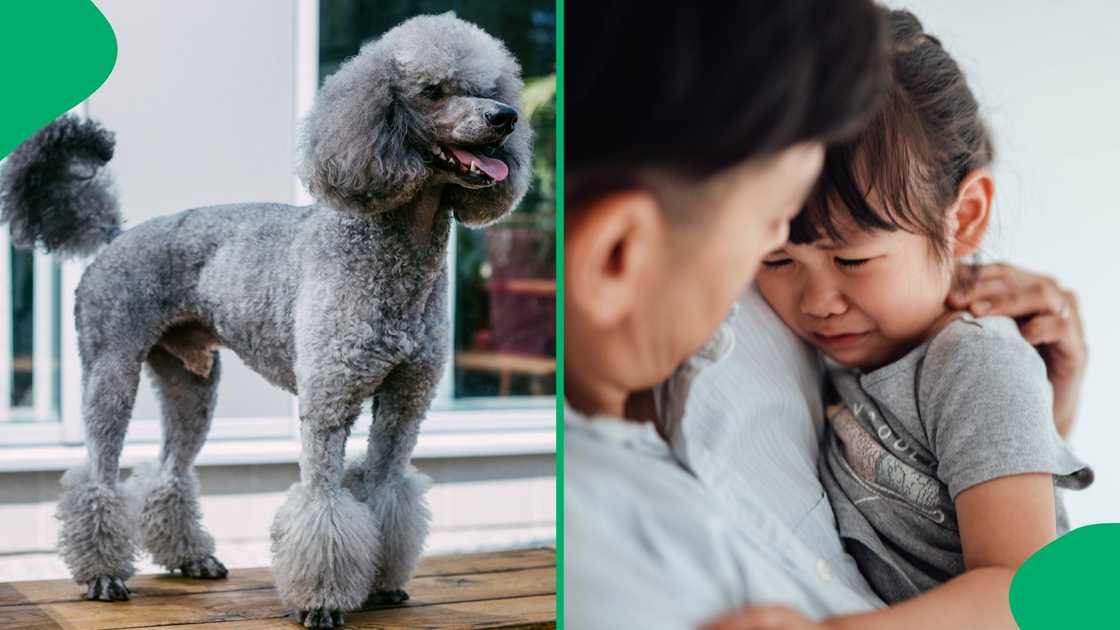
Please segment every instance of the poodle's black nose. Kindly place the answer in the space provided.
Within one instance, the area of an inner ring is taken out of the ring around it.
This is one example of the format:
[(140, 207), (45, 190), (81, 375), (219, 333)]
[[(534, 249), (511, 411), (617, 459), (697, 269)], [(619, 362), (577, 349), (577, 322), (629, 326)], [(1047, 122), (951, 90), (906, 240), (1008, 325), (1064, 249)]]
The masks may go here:
[(508, 106), (500, 105), (496, 110), (486, 114), (486, 120), (489, 125), (506, 133), (511, 132), (518, 118), (518, 111)]

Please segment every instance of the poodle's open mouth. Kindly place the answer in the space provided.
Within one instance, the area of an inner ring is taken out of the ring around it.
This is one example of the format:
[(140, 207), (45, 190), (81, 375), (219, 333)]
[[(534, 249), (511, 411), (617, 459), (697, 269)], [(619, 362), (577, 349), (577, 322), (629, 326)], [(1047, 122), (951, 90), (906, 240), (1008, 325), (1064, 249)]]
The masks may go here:
[(443, 147), (433, 144), (430, 148), (438, 163), (448, 170), (454, 172), (465, 181), (473, 185), (486, 186), (505, 180), (509, 172), (507, 164), (498, 158), (498, 148), (497, 144), (474, 146), (468, 148), (455, 146)]

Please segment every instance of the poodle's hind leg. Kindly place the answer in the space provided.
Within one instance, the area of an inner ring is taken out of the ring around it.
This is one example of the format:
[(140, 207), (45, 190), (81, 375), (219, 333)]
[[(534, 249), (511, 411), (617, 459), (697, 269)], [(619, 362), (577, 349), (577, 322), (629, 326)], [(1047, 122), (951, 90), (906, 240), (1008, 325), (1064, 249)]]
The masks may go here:
[(82, 406), (90, 464), (71, 469), (62, 478), (63, 490), (58, 509), (60, 524), (59, 550), (75, 581), (86, 586), (88, 599), (108, 601), (128, 600), (130, 594), (124, 582), (136, 572), (132, 561), (136, 554), (134, 526), (128, 515), (126, 496), (118, 485), (119, 460), (139, 381), (140, 363), (125, 354), (105, 354), (84, 366)]
[(429, 530), (430, 512), (425, 495), (430, 485), (430, 479), (409, 464), (418, 437), (420, 424), (429, 407), (440, 372), (437, 362), (431, 365), (409, 364), (398, 366), (385, 380), (374, 397), (373, 414), (366, 458), (349, 464), (345, 484), (370, 508), (381, 531), (381, 552), (378, 558), (377, 579), (370, 600), (379, 603), (398, 603), (409, 598), (404, 587), (414, 574)]
[(334, 628), (342, 623), (342, 613), (361, 607), (374, 582), (379, 538), (376, 526), (367, 507), (342, 486), (346, 438), (359, 412), (361, 397), (337, 391), (329, 376), (300, 383), (301, 432), (302, 452), (300, 461), (301, 481), (290, 488), (286, 502), (277, 513), (271, 530), (274, 577), (281, 600), (296, 611), (298, 621), (308, 628)]
[(219, 353), (213, 350), (208, 372), (205, 376), (187, 368), (181, 360), (157, 345), (149, 353), (147, 363), (162, 410), (163, 442), (159, 462), (146, 462), (136, 467), (125, 484), (133, 515), (140, 528), (140, 540), (155, 562), (173, 572), (177, 571), (185, 577), (215, 579), (227, 577), (227, 569), (214, 556), (214, 540), (201, 524), (201, 512), (198, 500), (199, 488), (193, 465), (207, 435), (212, 419), (220, 373)]

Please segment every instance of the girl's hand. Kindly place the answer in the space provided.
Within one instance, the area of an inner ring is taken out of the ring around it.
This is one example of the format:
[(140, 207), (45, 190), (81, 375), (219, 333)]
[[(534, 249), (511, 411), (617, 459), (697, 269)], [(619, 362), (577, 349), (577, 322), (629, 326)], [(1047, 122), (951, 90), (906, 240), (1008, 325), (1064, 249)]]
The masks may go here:
[(702, 626), (700, 630), (828, 630), (829, 625), (814, 622), (792, 608), (779, 605), (763, 605), (759, 606), (749, 606), (725, 615)]
[[(964, 291), (953, 291), (946, 302), (954, 309), (967, 309), (975, 315), (1006, 315), (1016, 319), (1024, 338), (1038, 349), (1045, 362), (1054, 393), (1054, 420), (1060, 436), (1067, 437), (1074, 423), (1088, 355), (1077, 297), (1073, 292), (1062, 287), (1052, 278), (1030, 272), (1002, 263), (981, 265), (971, 287)], [(962, 269), (958, 273), (973, 273)]]

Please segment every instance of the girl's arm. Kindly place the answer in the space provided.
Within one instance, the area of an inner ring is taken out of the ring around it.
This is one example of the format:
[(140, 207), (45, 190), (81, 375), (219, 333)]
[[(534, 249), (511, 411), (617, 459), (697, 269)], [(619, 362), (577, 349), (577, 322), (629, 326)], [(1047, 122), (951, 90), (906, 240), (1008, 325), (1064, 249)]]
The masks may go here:
[(955, 500), (966, 569), (965, 573), (923, 594), (890, 607), (867, 613), (831, 618), (816, 624), (796, 611), (782, 606), (751, 606), (704, 625), (704, 630), (916, 630), (1017, 628), (1009, 610), (1008, 593), (1012, 577), (1018, 566), (1037, 550), (1055, 538), (1055, 507), (1052, 476), (1048, 474), (1024, 474), (993, 479), (962, 491)]

